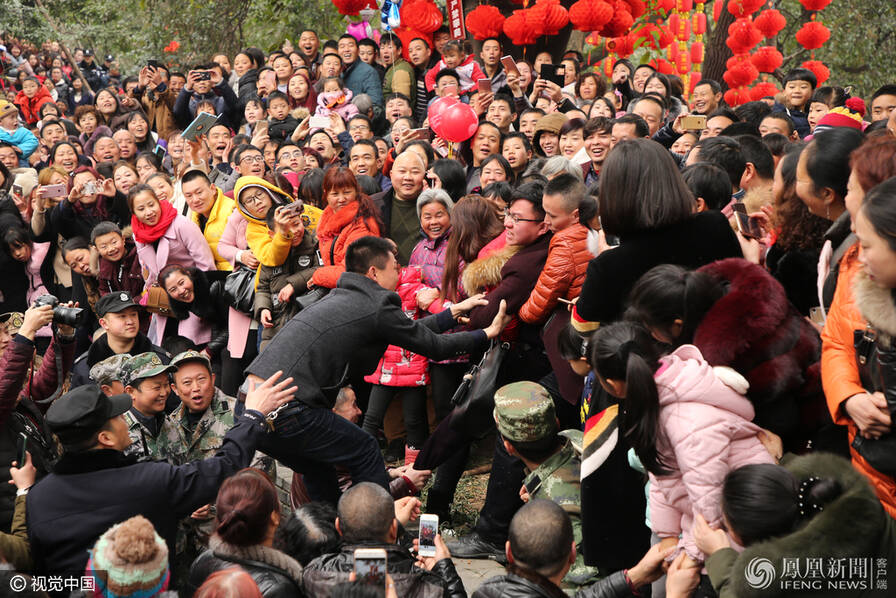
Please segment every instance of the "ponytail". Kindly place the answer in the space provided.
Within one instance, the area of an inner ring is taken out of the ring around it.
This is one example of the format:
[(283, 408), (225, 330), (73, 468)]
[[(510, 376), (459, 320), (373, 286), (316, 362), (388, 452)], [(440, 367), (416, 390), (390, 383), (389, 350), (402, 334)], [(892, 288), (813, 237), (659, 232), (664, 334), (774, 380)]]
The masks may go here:
[(832, 479), (812, 477), (799, 482), (785, 467), (771, 464), (750, 464), (729, 472), (723, 484), (722, 509), (730, 528), (743, 542), (746, 546), (790, 533), (821, 511), (842, 494), (843, 489), (840, 483)]
[(659, 475), (668, 473), (657, 452), (659, 400), (654, 374), (659, 366), (660, 350), (645, 328), (632, 322), (618, 322), (599, 329), (593, 338), (592, 366), (602, 379), (625, 380), (627, 389), (625, 399), (620, 403), (622, 408), (621, 423), (624, 436), (635, 451), (647, 471)]

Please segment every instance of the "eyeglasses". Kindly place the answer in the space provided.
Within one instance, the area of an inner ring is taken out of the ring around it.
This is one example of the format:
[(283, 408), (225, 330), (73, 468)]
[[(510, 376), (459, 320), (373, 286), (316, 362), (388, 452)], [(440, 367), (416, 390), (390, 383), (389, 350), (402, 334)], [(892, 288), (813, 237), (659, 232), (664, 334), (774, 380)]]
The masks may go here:
[(295, 151), (293, 152), (283, 152), (279, 155), (278, 159), (286, 158), (287, 159), (299, 158), (303, 157), (302, 151)]
[(240, 163), (254, 162), (259, 163), (264, 162), (264, 157), (261, 155), (257, 155), (255, 156), (245, 156), (240, 159)]
[(506, 210), (505, 210), (503, 214), (504, 219), (510, 219), (516, 224), (520, 222), (528, 222), (539, 223), (543, 222), (543, 219), (531, 219), (523, 218)]
[(365, 124), (361, 124), (363, 125), (354, 125), (349, 127), (349, 131), (352, 132), (361, 131), (365, 131), (370, 130), (369, 126)]
[(265, 204), (264, 203), (270, 200), (269, 196), (263, 192), (259, 192), (251, 195), (244, 194), (240, 197), (242, 202), (247, 205), (252, 204), (260, 206)]

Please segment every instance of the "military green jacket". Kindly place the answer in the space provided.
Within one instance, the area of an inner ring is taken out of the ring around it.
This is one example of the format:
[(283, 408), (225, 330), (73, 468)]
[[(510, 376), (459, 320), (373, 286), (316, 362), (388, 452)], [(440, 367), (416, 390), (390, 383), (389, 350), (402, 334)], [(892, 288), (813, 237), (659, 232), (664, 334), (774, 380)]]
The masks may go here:
[(125, 455), (134, 455), (141, 461), (170, 461), (167, 451), (166, 440), (171, 433), (172, 424), (167, 416), (163, 420), (158, 435), (154, 436), (151, 431), (138, 420), (131, 410), (123, 414), (128, 427), (128, 432), (132, 442), (124, 451)]
[(564, 585), (577, 586), (589, 585), (601, 577), (596, 568), (585, 565), (581, 549), (582, 539), (580, 476), (581, 459), (572, 442), (568, 439), (560, 451), (551, 456), (538, 467), (530, 472), (525, 479), (524, 483), (531, 499), (548, 499), (559, 505), (570, 515), (577, 552), (576, 561), (563, 579)]

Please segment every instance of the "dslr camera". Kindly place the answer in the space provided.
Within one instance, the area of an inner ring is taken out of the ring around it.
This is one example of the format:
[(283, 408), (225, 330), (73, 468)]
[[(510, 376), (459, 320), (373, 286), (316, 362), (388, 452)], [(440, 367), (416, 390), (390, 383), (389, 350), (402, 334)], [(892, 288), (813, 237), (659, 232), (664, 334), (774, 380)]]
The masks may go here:
[(82, 324), (85, 318), (84, 309), (80, 308), (64, 306), (60, 305), (58, 298), (49, 294), (38, 296), (34, 303), (34, 307), (48, 305), (53, 307), (53, 323), (59, 325), (66, 325), (74, 328)]

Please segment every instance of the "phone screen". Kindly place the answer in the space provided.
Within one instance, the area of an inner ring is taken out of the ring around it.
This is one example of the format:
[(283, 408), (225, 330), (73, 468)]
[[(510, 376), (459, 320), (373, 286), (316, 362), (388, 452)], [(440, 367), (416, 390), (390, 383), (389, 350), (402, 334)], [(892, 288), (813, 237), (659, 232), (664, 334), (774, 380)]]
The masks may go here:
[(383, 587), (386, 585), (387, 565), (385, 550), (379, 549), (356, 549), (354, 553), (354, 570), (358, 581), (364, 584)]
[(438, 516), (435, 515), (423, 514), (420, 518), (418, 545), (418, 553), (422, 556), (434, 556), (436, 548), (435, 543), (435, 538), (438, 532)]
[(24, 433), (20, 433), (17, 443), (17, 467), (19, 468), (23, 467), (26, 462), (27, 441), (27, 437)]
[(737, 221), (738, 228), (742, 235), (746, 237), (758, 239), (762, 237), (761, 229), (756, 221), (744, 212), (739, 211), (735, 211), (734, 215)]
[(505, 56), (500, 59), (504, 68), (507, 73), (512, 74), (519, 75), (519, 71), (517, 67), (515, 62), (511, 56)]

